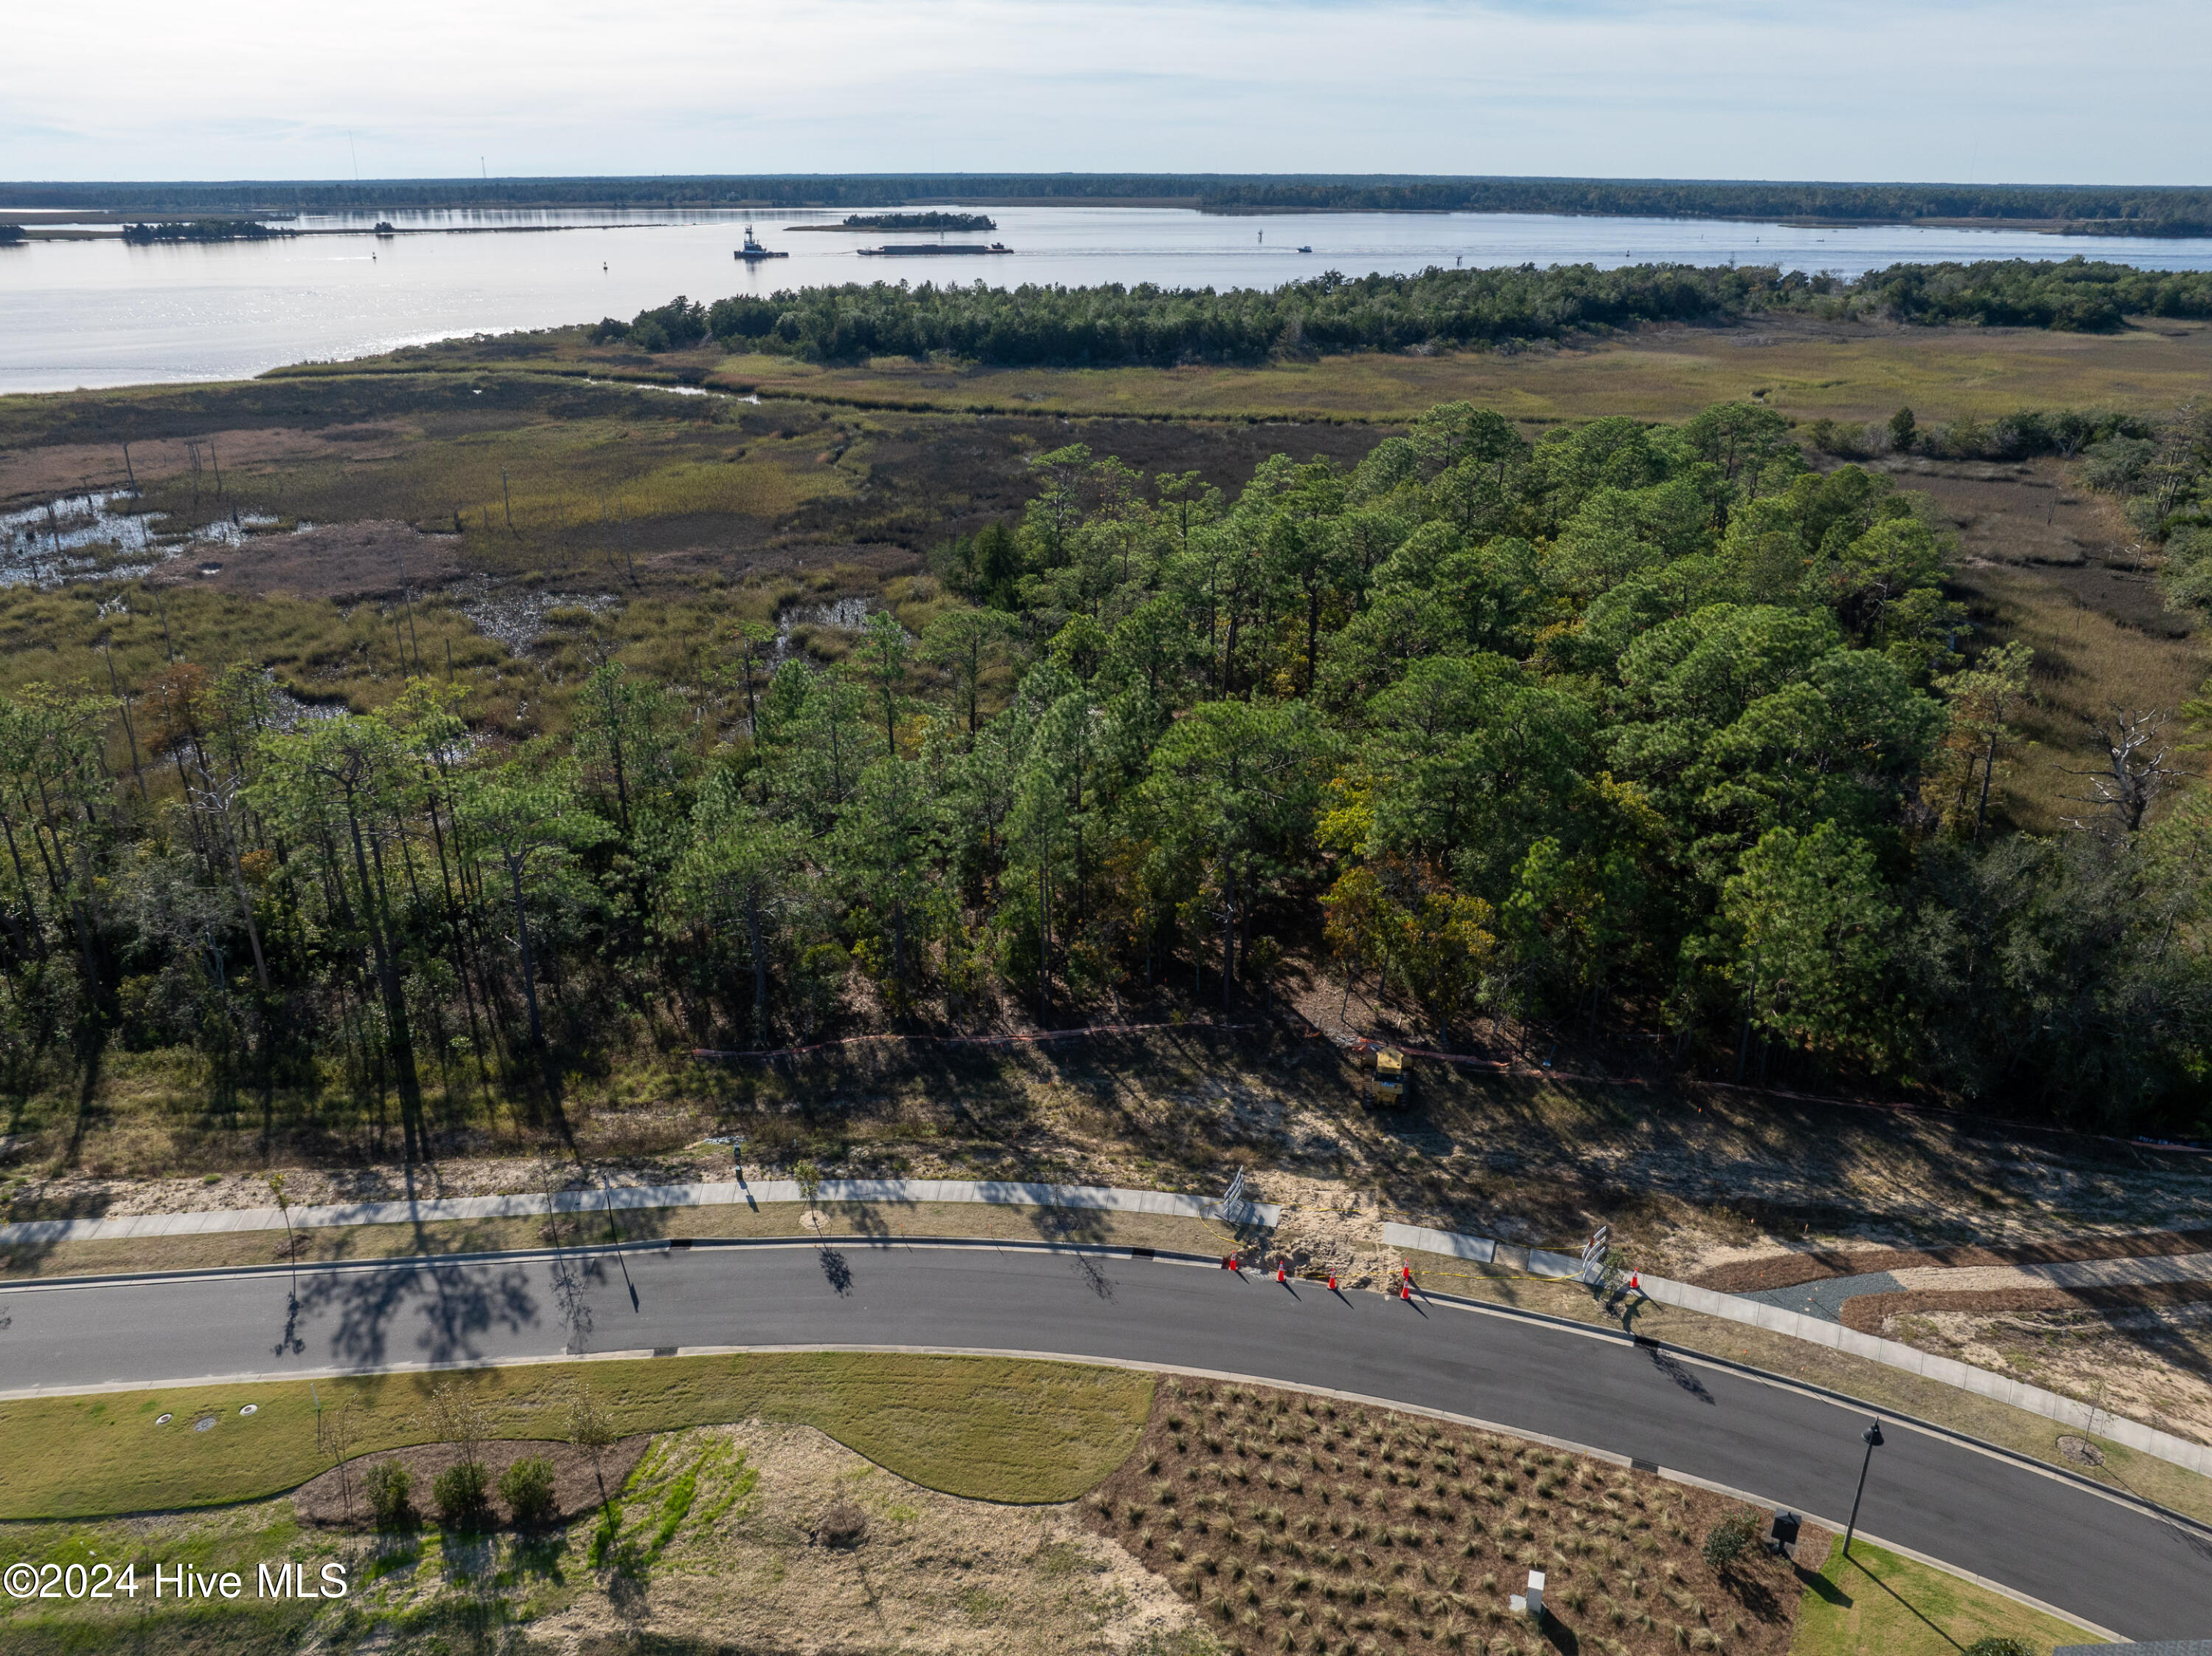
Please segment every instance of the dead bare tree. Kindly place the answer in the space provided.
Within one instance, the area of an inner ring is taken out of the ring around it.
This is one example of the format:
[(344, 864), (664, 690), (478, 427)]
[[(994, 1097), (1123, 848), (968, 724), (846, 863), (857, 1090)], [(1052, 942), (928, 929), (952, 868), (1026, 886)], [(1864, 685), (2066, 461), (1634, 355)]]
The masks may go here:
[(2094, 808), (2098, 816), (2065, 819), (2071, 827), (2131, 836), (2139, 832), (2153, 804), (2179, 780), (2182, 773), (2170, 762), (2171, 748), (2161, 736), (2171, 716), (2160, 709), (2136, 713), (2115, 707), (2106, 718), (2089, 717), (2085, 721), (2097, 745), (2106, 752), (2105, 764), (2086, 769), (2061, 767), (2068, 774), (2087, 778), (2090, 793), (2068, 798)]
[(324, 1448), (331, 1457), (339, 1476), (341, 1497), (347, 1522), (352, 1521), (350, 1457), (360, 1429), (356, 1415), (362, 1405), (358, 1392), (348, 1392), (330, 1413), (326, 1422), (319, 1418)]

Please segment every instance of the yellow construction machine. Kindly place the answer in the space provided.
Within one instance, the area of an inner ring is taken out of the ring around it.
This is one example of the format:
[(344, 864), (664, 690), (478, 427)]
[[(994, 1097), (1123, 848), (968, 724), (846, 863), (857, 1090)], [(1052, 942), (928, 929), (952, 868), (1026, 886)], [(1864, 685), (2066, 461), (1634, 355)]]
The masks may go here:
[(1370, 1101), (1376, 1106), (1395, 1107), (1404, 1103), (1406, 1093), (1405, 1054), (1398, 1048), (1382, 1046), (1375, 1050), (1375, 1063), (1370, 1088)]

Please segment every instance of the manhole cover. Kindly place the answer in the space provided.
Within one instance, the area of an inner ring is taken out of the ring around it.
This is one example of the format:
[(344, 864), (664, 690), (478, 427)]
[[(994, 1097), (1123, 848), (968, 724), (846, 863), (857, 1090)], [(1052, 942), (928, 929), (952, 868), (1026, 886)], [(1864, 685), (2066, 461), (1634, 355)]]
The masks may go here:
[(215, 1417), (211, 1416), (201, 1419), (195, 1422), (193, 1431), (203, 1432), (212, 1429), (216, 1422)]
[(171, 1422), (173, 1418), (173, 1415), (170, 1413), (164, 1413), (158, 1416), (154, 1423), (157, 1426), (164, 1426)]
[(258, 1404), (250, 1404), (241, 1407), (238, 1412), (243, 1416), (251, 1416), (258, 1412)]
[(2066, 1435), (2057, 1438), (2057, 1446), (2063, 1456), (2075, 1464), (2091, 1466), (2103, 1466), (2106, 1459), (2102, 1452), (2094, 1444), (2081, 1437)]

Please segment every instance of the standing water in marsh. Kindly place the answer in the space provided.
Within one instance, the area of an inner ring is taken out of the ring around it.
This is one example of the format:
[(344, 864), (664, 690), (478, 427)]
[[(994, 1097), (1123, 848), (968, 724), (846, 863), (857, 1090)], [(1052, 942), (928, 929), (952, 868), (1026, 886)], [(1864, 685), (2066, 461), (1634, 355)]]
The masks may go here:
[(240, 544), (249, 531), (275, 526), (279, 519), (255, 514), (234, 514), (188, 531), (167, 529), (167, 514), (138, 510), (136, 493), (120, 488), (62, 496), (37, 506), (0, 514), (0, 586), (58, 585), (88, 577), (129, 578), (142, 575), (185, 551)]

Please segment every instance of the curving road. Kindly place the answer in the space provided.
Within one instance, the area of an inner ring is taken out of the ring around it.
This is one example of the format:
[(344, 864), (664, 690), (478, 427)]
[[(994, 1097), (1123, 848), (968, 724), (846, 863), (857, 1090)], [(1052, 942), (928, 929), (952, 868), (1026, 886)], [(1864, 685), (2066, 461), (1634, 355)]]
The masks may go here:
[[(1432, 1408), (1605, 1450), (1838, 1520), (1847, 1514), (1860, 1463), (1862, 1414), (1774, 1383), (1595, 1333), (1432, 1301), (1412, 1302), (1110, 1253), (842, 1242), (421, 1261), (300, 1271), (296, 1302), (283, 1271), (24, 1285), (0, 1290), (0, 1392), (612, 1351), (710, 1346), (897, 1346), (1003, 1350), (1111, 1359), (1270, 1379)], [(2212, 1635), (2212, 1539), (2033, 1468), (1911, 1428), (1893, 1427), (1876, 1458), (1860, 1520), (1864, 1532), (1996, 1580), (2137, 1641)]]

